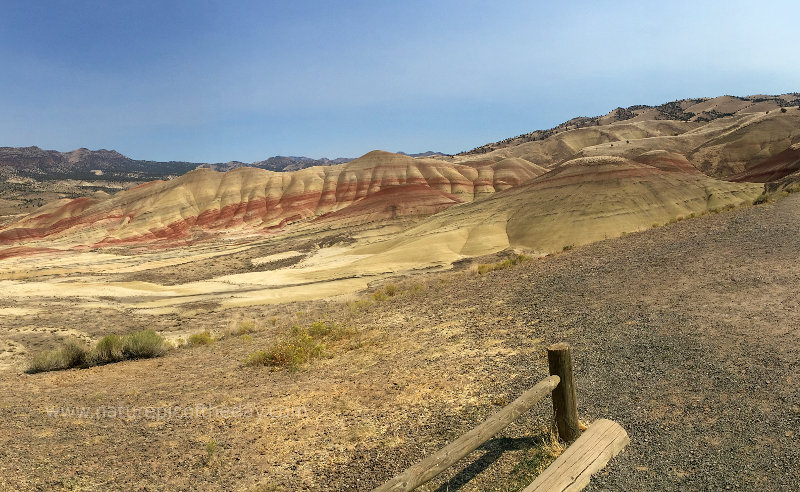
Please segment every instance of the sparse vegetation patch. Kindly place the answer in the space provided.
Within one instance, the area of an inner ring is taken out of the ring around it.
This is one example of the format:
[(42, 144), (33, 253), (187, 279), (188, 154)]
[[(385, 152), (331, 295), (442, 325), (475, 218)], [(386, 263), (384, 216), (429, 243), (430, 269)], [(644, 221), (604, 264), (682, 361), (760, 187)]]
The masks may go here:
[(204, 332), (192, 334), (188, 339), (188, 345), (193, 346), (204, 345), (208, 345), (214, 342), (214, 339), (209, 331), (204, 331)]
[(254, 352), (247, 357), (244, 362), (246, 366), (268, 366), (278, 368), (284, 367), (295, 370), (314, 359), (327, 355), (328, 345), (332, 342), (336, 342), (353, 337), (358, 333), (355, 329), (324, 321), (315, 321), (307, 328), (296, 326), (291, 329), (291, 334), (275, 343), (267, 349)]
[(769, 196), (767, 193), (763, 193), (753, 200), (753, 205), (757, 205), (765, 203), (769, 201)]
[(167, 349), (163, 338), (152, 330), (145, 330), (122, 336), (113, 334), (105, 336), (91, 349), (76, 340), (69, 340), (57, 349), (36, 354), (30, 362), (26, 372), (30, 374), (80, 367), (88, 367), (116, 362), (128, 359), (150, 358), (161, 356)]
[(256, 331), (255, 324), (251, 321), (243, 321), (245, 322), (240, 322), (236, 330), (235, 334), (239, 335), (251, 333)]
[(527, 261), (531, 259), (529, 256), (522, 254), (518, 254), (498, 263), (490, 264), (479, 264), (473, 271), (479, 275), (483, 275), (496, 270), (501, 270), (510, 268)]

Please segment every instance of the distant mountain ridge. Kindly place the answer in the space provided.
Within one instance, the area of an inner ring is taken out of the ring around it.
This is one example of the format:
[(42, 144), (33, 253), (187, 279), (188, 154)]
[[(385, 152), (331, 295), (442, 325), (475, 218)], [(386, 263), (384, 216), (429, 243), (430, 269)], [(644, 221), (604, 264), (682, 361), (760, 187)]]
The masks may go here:
[(315, 166), (326, 166), (350, 162), (351, 158), (323, 159), (294, 156), (277, 156), (253, 163), (244, 163), (236, 161), (225, 163), (197, 163), (182, 161), (172, 161), (164, 162), (132, 159), (112, 150), (92, 150), (81, 148), (68, 152), (45, 150), (35, 146), (29, 147), (0, 147), (0, 174), (16, 174), (37, 179), (63, 179), (143, 181), (168, 178), (184, 174), (198, 168), (208, 168), (220, 171), (225, 171), (245, 166), (280, 172), (293, 171)]

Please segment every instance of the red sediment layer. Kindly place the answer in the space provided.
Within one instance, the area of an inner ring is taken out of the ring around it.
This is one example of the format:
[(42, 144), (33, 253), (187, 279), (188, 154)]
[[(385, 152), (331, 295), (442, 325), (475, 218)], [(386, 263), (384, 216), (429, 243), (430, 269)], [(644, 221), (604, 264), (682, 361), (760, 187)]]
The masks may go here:
[[(663, 171), (655, 168), (642, 166), (626, 165), (621, 169), (613, 167), (621, 167), (613, 164), (607, 167), (600, 165), (591, 167), (587, 166), (582, 168), (585, 172), (569, 172), (567, 170), (551, 172), (533, 180), (525, 186), (540, 187), (561, 186), (579, 182), (629, 179), (640, 177), (646, 177), (656, 175)], [(582, 169), (580, 168), (566, 168), (569, 169)]]
[(645, 155), (637, 157), (635, 161), (657, 168), (662, 171), (669, 172), (679, 172), (697, 174), (701, 172), (683, 156), (674, 154), (657, 154), (655, 155)]
[(421, 185), (387, 187), (380, 191), (358, 201), (346, 208), (320, 216), (315, 220), (333, 220), (356, 219), (362, 217), (372, 220), (387, 219), (413, 215), (428, 215), (437, 213), (453, 205), (462, 202), (456, 196)]
[(747, 182), (764, 183), (781, 179), (800, 170), (800, 149), (790, 149), (780, 153), (761, 162), (742, 172), (728, 178), (729, 181), (738, 182)]
[(0, 260), (2, 260), (14, 257), (29, 256), (61, 251), (60, 250), (49, 248), (38, 248), (19, 246), (0, 250)]

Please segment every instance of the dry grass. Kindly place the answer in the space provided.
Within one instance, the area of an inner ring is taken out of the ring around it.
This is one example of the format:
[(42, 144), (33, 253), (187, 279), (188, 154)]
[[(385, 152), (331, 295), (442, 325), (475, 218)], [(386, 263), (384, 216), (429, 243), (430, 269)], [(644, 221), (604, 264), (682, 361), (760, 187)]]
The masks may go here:
[(753, 200), (753, 205), (757, 205), (765, 203), (769, 201), (769, 196), (767, 193), (763, 193)]
[(245, 365), (254, 366), (286, 367), (290, 369), (295, 370), (312, 359), (320, 357), (324, 354), (325, 345), (314, 338), (306, 332), (299, 332), (289, 339), (275, 344), (266, 350), (257, 351), (249, 355), (245, 361)]
[(503, 484), (497, 484), (499, 490), (520, 490), (528, 485), (549, 466), (565, 451), (567, 446), (559, 441), (556, 435), (552, 431), (542, 430), (529, 438), (530, 446), (522, 452), (517, 464), (505, 475)]
[(143, 330), (124, 337), (122, 353), (125, 359), (130, 359), (147, 358), (161, 356), (164, 352), (164, 339), (152, 330)]
[(193, 346), (208, 345), (214, 342), (215, 340), (209, 331), (205, 331), (203, 332), (190, 335), (187, 342), (189, 346)]
[(324, 321), (314, 321), (307, 329), (296, 325), (291, 330), (290, 335), (284, 337), (265, 350), (253, 352), (245, 359), (244, 364), (248, 366), (266, 366), (278, 368), (284, 367), (292, 370), (296, 370), (313, 359), (319, 358), (328, 354), (328, 344), (351, 338), (357, 334), (357, 330), (337, 324)]
[(125, 342), (123, 338), (118, 335), (112, 334), (104, 337), (98, 342), (95, 348), (95, 356), (98, 360), (106, 362), (112, 362), (122, 360), (124, 357), (124, 352)]
[(51, 371), (62, 370), (80, 366), (84, 364), (88, 351), (86, 347), (76, 340), (68, 340), (63, 346), (57, 349), (37, 354), (32, 358), (26, 371), (30, 374)]
[(518, 254), (500, 262), (492, 264), (485, 264), (473, 265), (470, 270), (475, 274), (480, 275), (484, 275), (493, 271), (508, 269), (531, 259), (529, 256), (522, 254)]
[(256, 327), (254, 322), (250, 321), (244, 321), (239, 323), (237, 327), (232, 333), (234, 335), (241, 335), (248, 334), (252, 333), (256, 331)]

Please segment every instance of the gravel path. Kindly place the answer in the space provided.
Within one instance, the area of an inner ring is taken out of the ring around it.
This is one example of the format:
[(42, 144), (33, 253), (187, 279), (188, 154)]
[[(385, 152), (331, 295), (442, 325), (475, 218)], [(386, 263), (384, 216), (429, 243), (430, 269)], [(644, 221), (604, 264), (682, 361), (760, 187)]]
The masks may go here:
[(800, 196), (793, 196), (774, 204), (683, 222), (656, 230), (590, 246), (525, 272), (515, 287), (516, 316), (537, 336), (550, 332), (556, 337), (559, 323), (565, 340), (574, 346), (582, 416), (615, 419), (631, 434), (631, 444), (600, 477), (595, 477), (589, 490), (800, 490), (800, 332), (796, 323), (800, 293), (800, 239), (796, 233), (800, 218)]

